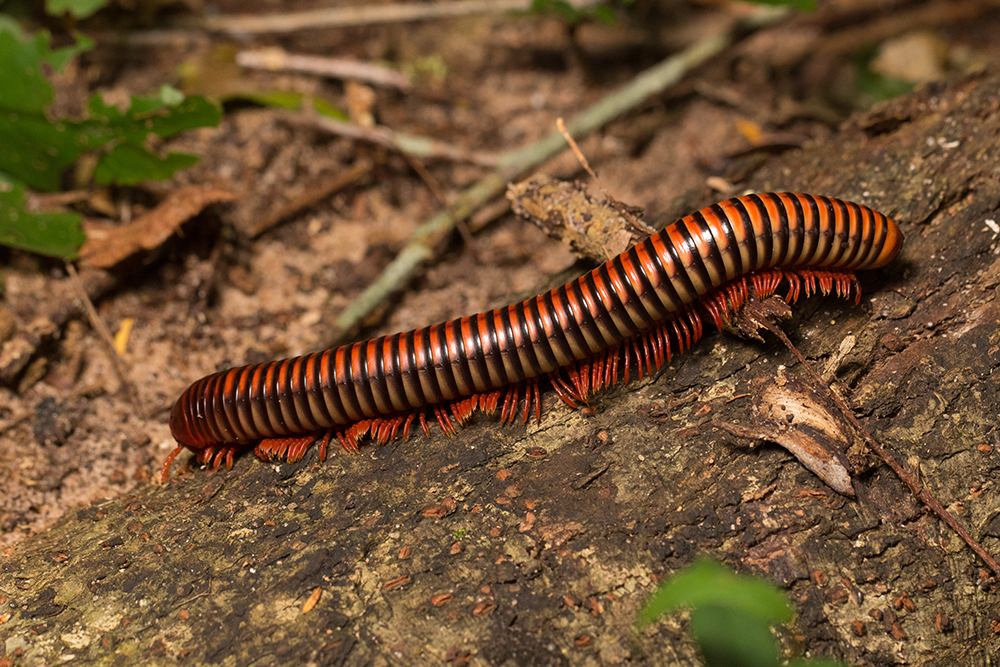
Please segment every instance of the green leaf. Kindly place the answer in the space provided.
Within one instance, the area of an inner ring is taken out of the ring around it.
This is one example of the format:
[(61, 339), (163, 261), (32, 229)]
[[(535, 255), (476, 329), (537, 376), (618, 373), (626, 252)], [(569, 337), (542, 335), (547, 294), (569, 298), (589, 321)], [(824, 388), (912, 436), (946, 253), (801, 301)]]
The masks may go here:
[(691, 614), (690, 629), (698, 644), (707, 667), (778, 667), (780, 655), (775, 638), (770, 629), (770, 623), (764, 619), (745, 614), (742, 610), (714, 604), (708, 604), (697, 607)]
[(266, 107), (293, 110), (300, 109), (303, 98), (302, 94), (297, 92), (281, 90), (268, 91), (248, 90), (225, 96), (225, 101), (240, 100), (246, 100)]
[(684, 608), (695, 609), (707, 605), (713, 605), (739, 612), (768, 623), (788, 623), (792, 617), (792, 611), (784, 595), (767, 581), (753, 577), (739, 576), (720, 564), (706, 558), (701, 558), (693, 564), (664, 583), (649, 600), (639, 616), (638, 623), (642, 625), (648, 624), (663, 614)]
[[(7, 82), (13, 81), (17, 86), (17, 78), (22, 77), (26, 71), (30, 73), (29, 91), (42, 87), (51, 95), (51, 87), (42, 75), (40, 65), (45, 63), (60, 73), (70, 60), (80, 53), (92, 49), (94, 45), (93, 40), (83, 34), (75, 33), (76, 43), (59, 49), (50, 50), (50, 34), (44, 30), (32, 35), (25, 33), (18, 24), (7, 16), (0, 14), (0, 35), (5, 35), (9, 39), (0, 48), (4, 57), (4, 71), (0, 75)], [(20, 89), (4, 89), (12, 93)], [(32, 107), (31, 110), (40, 110), (42, 107)], [(38, 81), (42, 82), (40, 87)]]
[(79, 54), (91, 50), (95, 43), (92, 39), (81, 33), (74, 33), (77, 40), (76, 44), (51, 51), (46, 55), (45, 62), (51, 66), (57, 72), (61, 72), (68, 63)]
[(608, 26), (613, 26), (618, 22), (618, 17), (614, 9), (605, 5), (597, 5), (589, 10), (591, 17), (601, 24)]
[[(92, 42), (80, 36), (76, 46), (52, 51), (48, 33), (40, 32), (27, 39), (15, 30), (0, 28), (0, 116), (0, 171), (35, 189), (51, 191), (60, 188), (63, 172), (85, 152), (103, 149), (94, 172), (99, 183), (134, 184), (150, 178), (163, 179), (196, 162), (196, 156), (174, 153), (159, 158), (144, 146), (152, 133), (165, 138), (189, 129), (219, 124), (221, 109), (200, 96), (185, 98), (177, 89), (165, 85), (157, 96), (132, 98), (128, 109), (123, 111), (107, 103), (96, 93), (88, 101), (89, 118), (52, 120), (46, 114), (46, 108), (53, 100), (53, 88), (43, 75), (42, 64), (59, 69), (81, 50), (92, 47)], [(73, 4), (70, 0), (63, 0), (62, 8)]]
[(161, 86), (160, 95), (160, 99), (168, 106), (176, 106), (184, 101), (185, 97), (183, 93), (170, 85), (165, 84)]
[(105, 103), (99, 94), (94, 93), (88, 102), (88, 108), (94, 125), (87, 130), (96, 136), (100, 136), (105, 130), (116, 138), (125, 138), (135, 141), (144, 141), (150, 132), (166, 138), (183, 131), (200, 127), (217, 125), (222, 116), (219, 107), (200, 96), (189, 97), (170, 107), (161, 97), (134, 96), (128, 109), (123, 112), (116, 107)]
[(67, 12), (77, 19), (86, 18), (105, 6), (109, 0), (45, 0), (46, 11), (49, 15), (58, 17)]
[(25, 189), (23, 185), (0, 175), (0, 243), (45, 255), (70, 260), (75, 259), (79, 248), (86, 239), (81, 227), (81, 215), (69, 212), (51, 212), (33, 213), (25, 210)]
[(324, 98), (317, 97), (313, 99), (313, 109), (318, 113), (327, 117), (345, 122), (349, 122), (350, 118), (348, 114)]
[(155, 133), (161, 137), (166, 138), (186, 130), (209, 126), (217, 126), (222, 116), (220, 107), (200, 96), (192, 96), (184, 99), (180, 103), (166, 108), (163, 113), (151, 117), (146, 123), (148, 130)]
[(531, 13), (543, 15), (547, 14), (555, 16), (567, 23), (574, 24), (580, 21), (584, 18), (583, 12), (575, 8), (565, 0), (533, 0), (530, 10)]
[(76, 160), (83, 148), (78, 145), (73, 123), (52, 122), (44, 113), (46, 106), (53, 100), (53, 88), (42, 75), (42, 64), (59, 69), (74, 55), (93, 44), (88, 39), (80, 39), (75, 47), (50, 51), (48, 33), (39, 33), (24, 40), (8, 30), (0, 33), (0, 62), (5, 63), (0, 69), (0, 169), (37, 189), (50, 190), (58, 189), (62, 171)]
[(863, 108), (871, 105), (878, 101), (891, 99), (910, 92), (915, 88), (914, 84), (882, 75), (872, 69), (871, 64), (876, 55), (876, 50), (873, 46), (861, 50), (855, 60), (855, 86), (859, 94), (858, 106)]
[[(227, 96), (225, 101), (236, 100), (247, 100), (266, 107), (293, 110), (298, 110), (302, 108), (305, 96), (298, 92), (282, 90), (261, 91), (251, 90), (245, 90)], [(350, 119), (347, 113), (325, 98), (319, 97), (313, 97), (313, 109), (322, 115), (348, 123)]]
[(606, 25), (614, 25), (618, 18), (614, 9), (609, 4), (599, 3), (592, 7), (586, 7), (582, 9), (578, 9), (565, 0), (533, 0), (528, 13), (555, 16), (568, 25), (574, 26), (588, 20), (595, 20)]
[(762, 4), (782, 6), (789, 6), (801, 11), (815, 11), (817, 7), (817, 3), (816, 0), (748, 0), (751, 2), (758, 4)]
[(77, 159), (81, 151), (77, 144), (78, 137), (69, 123), (51, 123), (43, 114), (0, 110), (0, 172), (5, 172), (37, 190), (52, 191), (59, 189), (62, 172)]
[(102, 102), (101, 106), (109, 118), (120, 122), (128, 120), (133, 121), (151, 116), (156, 112), (168, 106), (160, 96), (132, 96), (130, 99), (130, 105), (125, 112), (121, 112), (115, 107), (109, 107)]
[[(186, 98), (178, 91), (165, 85), (156, 97), (133, 97), (126, 111), (105, 103), (99, 95), (90, 96), (88, 119), (52, 119), (45, 113), (54, 96), (52, 87), (43, 74), (43, 65), (59, 70), (81, 51), (92, 48), (93, 42), (79, 35), (75, 46), (52, 50), (47, 32), (28, 36), (16, 26), (0, 19), (0, 199), (0, 243), (55, 257), (73, 259), (84, 239), (78, 214), (66, 212), (30, 212), (25, 210), (25, 187), (51, 191), (60, 188), (63, 173), (85, 152), (101, 150), (93, 175), (99, 183), (134, 184), (150, 178), (163, 179), (196, 162), (199, 157), (175, 152), (160, 158), (145, 147), (151, 133), (166, 138), (188, 129), (219, 124), (221, 109), (201, 97)], [(78, 17), (94, 11), (104, 3), (91, 0), (49, 0), (49, 11), (69, 11)]]
[(17, 40), (22, 42), (30, 40), (30, 36), (26, 33), (24, 31), (19, 22), (14, 18), (6, 14), (0, 14), (0, 33), (8, 33), (13, 35)]
[(48, 36), (41, 32), (31, 42), (20, 42), (11, 32), (0, 32), (0, 63), (4, 63), (0, 70), (0, 110), (41, 113), (54, 97), (52, 87), (42, 76), (41, 65), (47, 52)]
[(178, 170), (189, 167), (198, 162), (199, 156), (181, 153), (170, 153), (164, 158), (155, 155), (139, 145), (130, 142), (121, 144), (100, 157), (93, 176), (96, 182), (102, 184), (116, 183), (123, 185), (133, 185), (148, 179), (156, 179), (161, 180), (169, 178)]
[(133, 96), (129, 109), (123, 112), (113, 105), (107, 105), (99, 95), (92, 95), (87, 105), (92, 118), (77, 125), (79, 146), (85, 146), (87, 150), (113, 144), (112, 148), (100, 157), (93, 176), (98, 183), (136, 184), (144, 180), (169, 178), (178, 170), (193, 165), (199, 158), (188, 154), (172, 153), (161, 159), (144, 147), (151, 132), (161, 137), (169, 137), (182, 131), (208, 125), (217, 125), (222, 115), (218, 107), (200, 96), (183, 98), (171, 107), (169, 103), (177, 99), (178, 92), (171, 88), (164, 88), (158, 97)]

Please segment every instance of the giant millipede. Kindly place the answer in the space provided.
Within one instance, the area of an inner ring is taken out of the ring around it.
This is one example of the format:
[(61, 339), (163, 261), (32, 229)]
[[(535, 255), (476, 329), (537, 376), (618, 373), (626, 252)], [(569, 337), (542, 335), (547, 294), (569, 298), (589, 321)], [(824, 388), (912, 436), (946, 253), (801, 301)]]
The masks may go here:
[(178, 445), (163, 464), (164, 481), (174, 458), (185, 448), (192, 449), (201, 463), (232, 464), (233, 454), (253, 443), (260, 458), (299, 460), (313, 442), (321, 442), (321, 459), (332, 437), (352, 451), (366, 434), (379, 443), (408, 432), (415, 419), (426, 432), (428, 410), (448, 434), (477, 410), (500, 413), (503, 422), (541, 413), (539, 381), (545, 376), (562, 400), (575, 407), (593, 392), (629, 376), (633, 361), (640, 375), (658, 368), (701, 338), (705, 314), (721, 329), (751, 296), (761, 299), (775, 294), (783, 282), (788, 286), (783, 298), (790, 303), (815, 291), (861, 298), (855, 270), (882, 268), (899, 253), (904, 237), (893, 220), (867, 206), (805, 193), (751, 194), (718, 203), (687, 216), (570, 283), (517, 304), (407, 332), (380, 337), (298, 357), (230, 369), (207, 376), (190, 385), (173, 407), (169, 425)]

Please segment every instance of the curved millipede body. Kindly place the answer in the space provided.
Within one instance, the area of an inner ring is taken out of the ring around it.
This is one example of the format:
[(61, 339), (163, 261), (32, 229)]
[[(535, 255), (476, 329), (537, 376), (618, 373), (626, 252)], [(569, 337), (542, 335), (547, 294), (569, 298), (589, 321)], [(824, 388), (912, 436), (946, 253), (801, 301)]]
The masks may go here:
[(311, 443), (322, 438), (322, 457), (331, 436), (353, 450), (366, 433), (380, 443), (408, 430), (415, 418), (425, 429), (428, 410), (449, 434), (475, 410), (500, 411), (504, 421), (540, 413), (538, 380), (547, 375), (560, 398), (572, 405), (584, 401), (590, 393), (629, 375), (631, 363), (650, 372), (699, 339), (705, 314), (720, 328), (739, 308), (752, 290), (757, 298), (773, 295), (784, 281), (788, 302), (815, 291), (860, 297), (853, 271), (883, 267), (898, 254), (904, 238), (893, 220), (865, 206), (821, 196), (781, 193), (743, 196), (712, 205), (682, 219), (569, 284), (517, 304), (407, 332), (385, 336), (295, 358), (231, 369), (202, 378), (185, 391), (173, 408), (169, 426), (179, 445), (164, 465), (164, 479), (174, 457), (185, 447), (196, 452), (199, 461), (231, 464), (234, 452), (253, 443), (260, 457), (299, 459)]

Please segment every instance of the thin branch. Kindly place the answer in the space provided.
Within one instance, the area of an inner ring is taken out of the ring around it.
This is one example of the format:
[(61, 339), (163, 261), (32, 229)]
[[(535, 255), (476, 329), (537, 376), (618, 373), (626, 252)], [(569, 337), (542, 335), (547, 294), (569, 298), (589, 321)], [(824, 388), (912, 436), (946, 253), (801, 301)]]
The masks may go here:
[(140, 416), (145, 414), (136, 385), (132, 380), (129, 367), (117, 352), (113, 337), (103, 321), (98, 314), (76, 269), (71, 263), (67, 262), (66, 267), (73, 285), (83, 303), (91, 325), (98, 334), (107, 352), (112, 360), (112, 364), (122, 383), (128, 392), (128, 397)]
[(563, 117), (556, 118), (556, 125), (559, 132), (564, 138), (580, 164), (596, 183), (598, 180), (597, 175), (592, 168), (589, 162), (575, 140), (566, 128)]
[[(421, 160), (404, 152), (403, 156), (425, 183), (435, 198), (442, 207), (448, 208), (447, 197), (439, 182), (423, 164)], [(478, 252), (476, 246), (476, 242), (468, 225), (464, 219), (457, 219), (456, 228), (462, 237), (465, 244), (471, 251), (474, 257), (478, 258)]]
[[(439, 19), (476, 14), (496, 13), (508, 11), (528, 11), (532, 8), (533, 0), (460, 0), (453, 2), (432, 3), (418, 2), (381, 5), (368, 5), (360, 2), (358, 6), (327, 8), (307, 11), (272, 14), (206, 16), (194, 21), (182, 21), (185, 27), (205, 29), (211, 31), (242, 34), (293, 32), (303, 30)], [(596, 0), (573, 0), (569, 3), (580, 8), (595, 4)]]
[(373, 165), (370, 159), (361, 159), (347, 170), (338, 174), (324, 183), (305, 192), (295, 199), (276, 209), (257, 221), (248, 232), (250, 238), (255, 238), (274, 227), (283, 220), (297, 213), (303, 209), (311, 207), (347, 186), (359, 180), (371, 172)]
[(312, 113), (302, 114), (289, 114), (283, 116), (290, 122), (339, 136), (366, 141), (421, 158), (435, 158), (469, 163), (492, 168), (498, 164), (498, 156), (489, 153), (469, 150), (438, 140), (400, 133), (383, 126), (369, 128)]
[(834, 35), (821, 41), (814, 53), (823, 56), (853, 53), (867, 45), (879, 43), (887, 39), (918, 29), (942, 29), (946, 26), (971, 20), (996, 9), (996, 3), (991, 0), (939, 0), (910, 9), (881, 14), (877, 20), (863, 22), (856, 28), (840, 30)]
[[(565, 141), (559, 131), (555, 131), (530, 145), (501, 155), (496, 170), (460, 194), (450, 210), (439, 212), (427, 220), (415, 231), (409, 243), (372, 284), (342, 312), (329, 339), (331, 345), (340, 342), (385, 299), (404, 285), (424, 263), (434, 257), (437, 244), (453, 230), (457, 220), (465, 218), (504, 192), (508, 181), (517, 178), (535, 168), (565, 148)], [(772, 24), (787, 16), (786, 8), (763, 7), (747, 20), (723, 32), (703, 38), (683, 51), (666, 59), (638, 75), (623, 87), (607, 96), (571, 120), (566, 127), (570, 134), (579, 139), (637, 106), (681, 79), (687, 72), (726, 49), (750, 30)]]
[(351, 79), (382, 86), (396, 88), (404, 91), (409, 90), (412, 86), (407, 76), (389, 68), (353, 59), (335, 58), (288, 53), (279, 47), (266, 49), (241, 51), (236, 54), (235, 61), (240, 67), (273, 71), (289, 71), (302, 72), (335, 79)]

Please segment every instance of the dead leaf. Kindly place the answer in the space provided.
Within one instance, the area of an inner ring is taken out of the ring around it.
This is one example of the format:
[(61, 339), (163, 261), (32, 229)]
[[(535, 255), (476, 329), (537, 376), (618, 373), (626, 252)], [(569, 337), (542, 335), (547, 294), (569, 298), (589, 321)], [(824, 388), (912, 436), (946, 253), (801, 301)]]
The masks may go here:
[(561, 181), (544, 174), (539, 174), (523, 182), (509, 185), (507, 195), (514, 212), (535, 224), (551, 237), (569, 244), (578, 255), (600, 262), (608, 261), (655, 232), (638, 218), (641, 210), (623, 204), (609, 197), (600, 200), (588, 194), (582, 183)]
[(192, 185), (175, 190), (155, 208), (144, 214), (130, 224), (119, 226), (92, 220), (85, 220), (83, 225), (87, 238), (80, 252), (81, 264), (97, 268), (110, 268), (138, 252), (157, 248), (177, 230), (181, 224), (198, 214), (209, 205), (220, 202), (231, 201), (237, 197), (233, 192), (206, 185)]
[(746, 425), (715, 421), (714, 425), (738, 437), (771, 441), (785, 448), (806, 467), (837, 492), (850, 497), (855, 496), (851, 474), (845, 454), (852, 441), (851, 429), (822, 396), (794, 377), (782, 375), (780, 383), (777, 378), (761, 377), (753, 382), (753, 411)]

